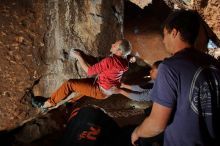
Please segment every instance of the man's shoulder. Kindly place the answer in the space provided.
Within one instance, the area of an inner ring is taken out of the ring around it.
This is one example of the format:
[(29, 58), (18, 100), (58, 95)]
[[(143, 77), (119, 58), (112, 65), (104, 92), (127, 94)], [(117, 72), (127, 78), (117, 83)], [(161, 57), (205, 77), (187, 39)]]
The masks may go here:
[(119, 57), (115, 55), (112, 55), (108, 56), (101, 60), (104, 61), (112, 61), (120, 59), (122, 57)]
[(117, 67), (123, 68), (127, 68), (128, 66), (128, 61), (125, 59), (119, 56), (114, 55), (106, 57), (104, 59), (103, 58), (101, 62), (103, 62), (101, 63), (107, 65), (111, 67), (114, 67), (119, 68)]
[(112, 56), (108, 56), (103, 58), (98, 62), (103, 62), (101, 63), (106, 62), (109, 63), (107, 62), (112, 62), (113, 61), (113, 57)]
[(174, 64), (174, 67), (179, 60), (180, 62), (180, 58), (175, 56), (171, 56), (173, 57), (165, 58), (164, 61), (160, 64), (163, 64), (169, 66), (171, 65), (172, 67)]

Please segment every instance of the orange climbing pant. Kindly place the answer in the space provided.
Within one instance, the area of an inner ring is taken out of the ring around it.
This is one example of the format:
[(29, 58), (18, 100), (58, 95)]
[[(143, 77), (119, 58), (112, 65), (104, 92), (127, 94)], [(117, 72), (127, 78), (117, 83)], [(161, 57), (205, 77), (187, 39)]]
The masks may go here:
[(75, 101), (83, 97), (83, 95), (95, 98), (96, 99), (104, 99), (108, 96), (104, 94), (97, 83), (94, 83), (94, 79), (90, 78), (85, 78), (87, 79), (71, 79), (63, 83), (52, 95), (48, 100), (52, 105), (56, 105), (58, 103), (62, 100), (64, 99), (73, 92), (76, 92), (80, 94), (82, 96), (76, 96), (78, 97), (72, 99)]

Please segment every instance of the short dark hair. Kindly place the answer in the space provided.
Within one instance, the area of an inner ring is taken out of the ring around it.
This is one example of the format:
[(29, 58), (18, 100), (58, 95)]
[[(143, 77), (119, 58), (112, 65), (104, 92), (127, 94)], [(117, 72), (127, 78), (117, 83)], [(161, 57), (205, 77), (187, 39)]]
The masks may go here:
[(125, 39), (120, 39), (121, 43), (120, 43), (119, 48), (122, 52), (124, 57), (125, 56), (126, 56), (130, 54), (132, 49), (131, 43), (127, 40)]
[(184, 41), (190, 44), (191, 45), (193, 45), (196, 40), (196, 39), (198, 35), (201, 22), (201, 18), (199, 14), (196, 11), (192, 10), (174, 10), (167, 18), (164, 23), (163, 26), (163, 28), (166, 28), (169, 33), (175, 28), (176, 30), (180, 32), (181, 38)]

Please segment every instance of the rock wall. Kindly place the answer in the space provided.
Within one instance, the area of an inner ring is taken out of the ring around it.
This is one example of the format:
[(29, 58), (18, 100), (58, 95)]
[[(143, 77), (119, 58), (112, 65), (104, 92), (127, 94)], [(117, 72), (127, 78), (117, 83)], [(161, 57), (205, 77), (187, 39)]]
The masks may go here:
[[(33, 88), (35, 95), (48, 96), (65, 80), (72, 78), (84, 78), (85, 74), (81, 69), (78, 63), (73, 59), (68, 59), (68, 53), (71, 48), (76, 48), (81, 50), (85, 53), (95, 57), (100, 56), (104, 56), (108, 54), (111, 43), (123, 35), (123, 24), (124, 4), (124, 0), (34, 0), (0, 0), (0, 90), (0, 131), (13, 129), (34, 118), (37, 112), (30, 104), (31, 101), (29, 91)], [(172, 7), (178, 5), (182, 7), (195, 9), (199, 11), (210, 28), (219, 39), (220, 37), (220, 21), (219, 0), (183, 0), (164, 0)], [(160, 42), (162, 37), (157, 37)], [(146, 3), (149, 4), (150, 0)], [(145, 52), (140, 55), (146, 54)], [(150, 39), (146, 37), (145, 39)]]
[(34, 91), (36, 95), (50, 96), (51, 93), (66, 80), (70, 78), (81, 78), (85, 77), (85, 73), (81, 69), (76, 60), (72, 59), (68, 59), (68, 53), (71, 48), (81, 49), (84, 53), (94, 56), (104, 56), (108, 55), (111, 44), (118, 38), (122, 37), (123, 11), (123, 0), (118, 1), (114, 0), (108, 1), (102, 0), (98, 0), (94, 1), (88, 0), (81, 1), (75, 0), (76, 1), (68, 0), (48, 0), (46, 3), (46, 10), (47, 32), (45, 37), (46, 43), (46, 48), (47, 48), (45, 61), (46, 65), (45, 71), (44, 71), (40, 80), (39, 84), (35, 86)]
[(44, 40), (44, 36), (46, 29), (44, 21), (44, 1), (42, 0), (31, 1), (27, 0), (1, 0), (0, 3), (0, 71), (0, 131), (14, 128), (22, 124), (31, 119), (36, 112), (30, 105), (30, 99), (28, 94), (28, 90), (33, 87), (34, 82), (38, 80), (43, 64), (42, 60), (44, 56), (45, 49)]
[(74, 59), (68, 59), (68, 53), (71, 48), (76, 48), (81, 50), (85, 53), (95, 57), (108, 55), (109, 50), (111, 43), (117, 39), (122, 37), (123, 13), (123, 0), (76, 0), (19, 0), (0, 0), (0, 87), (0, 131), (12, 129), (36, 117), (37, 111), (31, 106), (30, 91), (33, 88), (35, 95), (48, 96), (65, 80), (72, 78), (84, 78), (85, 74)]
[[(153, 0), (152, 3), (147, 6), (143, 9), (141, 9), (134, 4), (130, 2), (125, 3), (125, 19), (124, 23), (125, 29), (124, 27), (125, 37), (129, 40), (131, 41), (133, 48), (133, 53), (137, 56), (144, 60), (144, 62), (149, 64), (152, 65), (155, 61), (162, 60), (170, 55), (166, 51), (163, 42), (162, 43), (163, 39), (161, 31), (161, 25), (169, 13), (170, 9), (169, 8), (164, 2), (163, 0), (159, 1), (157, 0)], [(160, 9), (160, 11), (157, 10)]]
[[(187, 9), (193, 9), (198, 11), (208, 25), (206, 32), (211, 39), (215, 41), (216, 45), (218, 45), (219, 48), (220, 46), (220, 9), (219, 11), (220, 5), (220, 1), (218, 0), (163, 0), (170, 8), (175, 9), (180, 9), (178, 8)], [(152, 3), (153, 0), (129, 0), (134, 3), (143, 9), (145, 7), (151, 3)], [(202, 39), (204, 40), (204, 37), (202, 36), (203, 37)], [(203, 50), (205, 49), (203, 48), (202, 48)], [(201, 44), (200, 46), (202, 46)]]
[(193, 4), (193, 8), (197, 10), (202, 16), (212, 32), (209, 32), (209, 36), (217, 43), (218, 47), (220, 47), (220, 1), (218, 0), (194, 0)]

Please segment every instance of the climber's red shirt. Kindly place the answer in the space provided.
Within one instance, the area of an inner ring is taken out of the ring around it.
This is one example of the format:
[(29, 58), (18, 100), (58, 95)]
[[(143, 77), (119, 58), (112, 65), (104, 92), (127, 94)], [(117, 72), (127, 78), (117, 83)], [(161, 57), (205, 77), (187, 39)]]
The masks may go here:
[(98, 75), (97, 83), (103, 88), (107, 90), (114, 86), (119, 86), (120, 84), (123, 73), (128, 70), (128, 62), (127, 60), (115, 55), (110, 56), (102, 60), (96, 64), (88, 68), (88, 76)]

